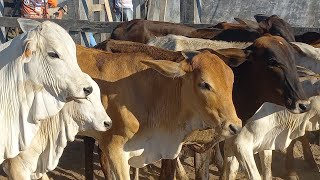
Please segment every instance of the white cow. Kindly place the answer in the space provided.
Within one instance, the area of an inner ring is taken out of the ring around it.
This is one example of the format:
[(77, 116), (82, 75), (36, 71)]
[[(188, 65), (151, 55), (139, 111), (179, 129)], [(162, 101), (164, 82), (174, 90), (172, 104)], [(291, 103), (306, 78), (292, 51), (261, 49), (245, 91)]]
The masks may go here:
[(38, 122), (57, 114), (68, 100), (79, 99), (84, 98), (92, 92), (92, 88), (84, 73), (80, 69), (77, 63), (75, 44), (67, 32), (61, 27), (54, 23), (47, 21), (40, 23), (32, 20), (24, 19), (19, 19), (19, 24), (25, 33), (0, 46), (0, 138), (0, 165), (5, 159), (15, 157), (21, 151), (26, 149), (30, 144), (39, 126)]
[(320, 74), (320, 49), (304, 43), (298, 42), (292, 42), (291, 43), (297, 49), (299, 53), (296, 54), (299, 56), (299, 57), (295, 59), (296, 61), (295, 60), (296, 65), (298, 65), (306, 68), (318, 74)]
[(216, 40), (212, 40), (196, 38), (190, 38), (183, 36), (169, 34), (169, 35), (166, 36), (156, 37), (149, 40), (148, 45), (159, 47), (164, 49), (176, 51), (191, 50), (196, 50), (205, 48), (209, 48), (214, 50), (231, 48), (235, 48), (244, 49), (251, 45), (253, 43), (247, 42), (229, 42)]
[(24, 151), (20, 152), (20, 154), (13, 158), (5, 160), (3, 164), (4, 170), (6, 172), (10, 179), (17, 180), (37, 179), (41, 178), (43, 174), (56, 168), (63, 151), (67, 144), (67, 141), (74, 141), (76, 134), (81, 131), (92, 129), (99, 131), (105, 131), (111, 127), (111, 121), (104, 108), (101, 102), (99, 87), (90, 77), (87, 78), (91, 80), (93, 88), (93, 93), (86, 98), (88, 99), (82, 99), (78, 101), (72, 101), (67, 103), (58, 114), (44, 121), (41, 121), (39, 130), (33, 139), (30, 146)]
[[(253, 154), (266, 150), (282, 150), (286, 148), (290, 145), (291, 141), (305, 134), (305, 131), (313, 131), (319, 129), (320, 119), (320, 96), (318, 96), (320, 92), (320, 75), (300, 67), (298, 71), (300, 75), (303, 87), (307, 96), (310, 97), (311, 105), (311, 111), (301, 114), (292, 114), (284, 107), (270, 103), (264, 103), (256, 113), (250, 119), (238, 135), (225, 141), (225, 157), (223, 179), (235, 179), (238, 168), (240, 163), (244, 168), (246, 174), (249, 179), (261, 179), (260, 175), (256, 166)], [(302, 61), (296, 64), (302, 64), (306, 65), (310, 62), (316, 62), (318, 61), (311, 57), (316, 57), (316, 54), (311, 54), (305, 51), (302, 52), (307, 53), (304, 57), (310, 57), (304, 62)], [(265, 167), (263, 170), (263, 179), (271, 179), (270, 167)], [(262, 160), (270, 160), (270, 151), (269, 151), (264, 154), (260, 154)]]

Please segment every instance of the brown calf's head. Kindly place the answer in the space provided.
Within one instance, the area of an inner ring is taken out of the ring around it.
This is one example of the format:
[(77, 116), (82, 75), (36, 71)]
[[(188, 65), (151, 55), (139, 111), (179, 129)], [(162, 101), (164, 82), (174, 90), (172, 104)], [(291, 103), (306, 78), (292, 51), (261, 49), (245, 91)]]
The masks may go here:
[(260, 96), (252, 98), (259, 98), (255, 101), (277, 103), (275, 104), (283, 105), (290, 111), (294, 113), (302, 113), (308, 111), (310, 108), (309, 102), (304, 93), (298, 78), (295, 63), (296, 50), (285, 40), (279, 36), (264, 36), (254, 41), (252, 45), (243, 50), (239, 49), (233, 49), (217, 50), (219, 55), (226, 63), (238, 65), (242, 61), (249, 60), (244, 67), (244, 73), (247, 75), (244, 75), (250, 83), (248, 83), (248, 90), (253, 91)]
[(168, 61), (163, 61), (159, 60), (155, 61), (142, 61), (147, 65), (165, 76), (173, 78), (181, 78), (181, 105), (186, 117), (192, 117), (193, 119), (202, 120), (209, 126), (217, 129), (223, 137), (230, 137), (230, 136), (238, 133), (241, 129), (241, 120), (237, 117), (234, 105), (232, 99), (232, 92), (234, 76), (232, 70), (219, 58), (209, 52), (188, 52), (183, 55), (187, 58), (179, 63)]
[(268, 16), (262, 14), (258, 14), (254, 16), (254, 17), (259, 24), (259, 26), (265, 30), (265, 33), (268, 33), (276, 36), (280, 36), (290, 42), (295, 41), (293, 30), (289, 23), (288, 23), (276, 15)]
[(320, 33), (316, 32), (306, 32), (306, 33), (299, 35), (295, 36), (295, 40), (298, 42), (302, 42), (313, 46), (317, 48), (319, 48), (320, 42)]

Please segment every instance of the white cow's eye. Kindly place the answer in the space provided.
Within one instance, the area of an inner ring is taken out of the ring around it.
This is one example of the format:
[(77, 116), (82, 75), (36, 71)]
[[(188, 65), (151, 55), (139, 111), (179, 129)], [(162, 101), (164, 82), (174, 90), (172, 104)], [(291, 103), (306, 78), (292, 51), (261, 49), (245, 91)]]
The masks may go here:
[(53, 52), (48, 52), (48, 56), (50, 56), (52, 58), (59, 58), (59, 55), (57, 53)]

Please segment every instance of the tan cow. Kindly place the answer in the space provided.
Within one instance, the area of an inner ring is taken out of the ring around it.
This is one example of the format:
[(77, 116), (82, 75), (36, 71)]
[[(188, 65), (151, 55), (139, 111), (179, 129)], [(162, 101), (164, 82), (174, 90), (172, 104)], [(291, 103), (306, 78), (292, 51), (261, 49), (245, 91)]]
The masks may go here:
[(163, 158), (168, 159), (175, 159), (180, 151), (184, 140), (188, 134), (195, 130), (210, 127), (214, 128), (219, 135), (218, 141), (236, 134), (241, 128), (241, 122), (236, 114), (232, 99), (233, 74), (231, 69), (218, 57), (208, 52), (194, 53), (185, 53), (185, 59), (178, 63), (164, 60), (152, 60), (143, 54), (111, 54), (91, 49), (89, 50), (83, 47), (77, 47), (78, 62), (84, 71), (94, 78), (101, 88), (102, 100), (110, 116), (113, 120), (113, 126), (108, 133), (96, 133), (92, 134), (98, 141), (103, 152), (102, 156), (104, 171), (114, 179), (129, 179), (129, 166), (142, 167)]

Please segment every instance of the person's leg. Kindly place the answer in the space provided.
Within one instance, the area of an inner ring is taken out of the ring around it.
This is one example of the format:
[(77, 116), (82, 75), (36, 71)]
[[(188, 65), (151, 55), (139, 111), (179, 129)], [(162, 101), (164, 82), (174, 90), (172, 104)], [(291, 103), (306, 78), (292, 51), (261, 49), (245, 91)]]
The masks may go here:
[(129, 8), (124, 8), (123, 11), (124, 11), (123, 15), (124, 17), (123, 16), (123, 21), (131, 21), (133, 18), (133, 10)]
[(122, 20), (122, 16), (121, 9), (116, 8), (115, 11), (115, 21), (117, 22), (121, 22)]

